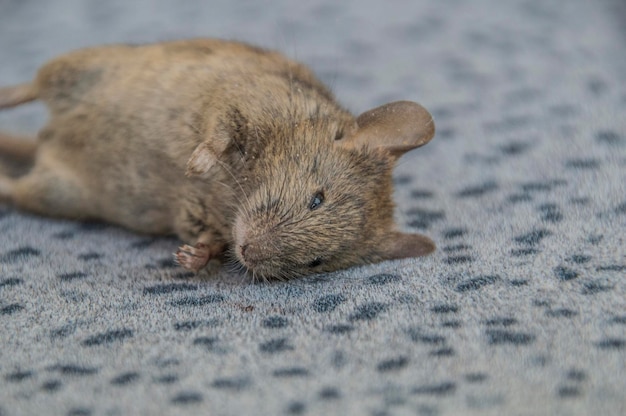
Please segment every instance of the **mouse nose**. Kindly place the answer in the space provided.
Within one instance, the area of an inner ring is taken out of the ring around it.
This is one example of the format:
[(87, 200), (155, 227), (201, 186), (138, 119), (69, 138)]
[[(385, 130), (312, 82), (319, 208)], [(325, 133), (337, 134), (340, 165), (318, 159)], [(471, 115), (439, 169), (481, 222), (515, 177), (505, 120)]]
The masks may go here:
[(242, 244), (244, 245), (240, 245), (240, 248), (241, 256), (245, 258), (245, 253), (247, 249), (250, 246), (247, 244)]
[(268, 260), (271, 256), (271, 255), (265, 246), (261, 245), (256, 242), (247, 242), (239, 245), (239, 254), (241, 259), (245, 265), (249, 267), (253, 267), (259, 264)]

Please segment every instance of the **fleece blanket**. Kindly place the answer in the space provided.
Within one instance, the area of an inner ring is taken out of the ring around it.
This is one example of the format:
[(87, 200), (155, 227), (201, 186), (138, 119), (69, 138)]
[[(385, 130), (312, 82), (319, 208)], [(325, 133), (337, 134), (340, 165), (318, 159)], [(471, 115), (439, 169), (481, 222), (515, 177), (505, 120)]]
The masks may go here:
[[(39, 218), (0, 204), (0, 415), (372, 415), (626, 415), (626, 5), (618, 0), (558, 0), (327, 1), (288, 2), (57, 0), (35, 2), (10, 0), (0, 2), (0, 85), (28, 82), (42, 63), (58, 54), (83, 46), (120, 42), (138, 43), (201, 36), (237, 39), (276, 49), (310, 65), (355, 114), (391, 100), (416, 100), (433, 112), (438, 131), (432, 142), (402, 158), (395, 172), (397, 219), (403, 230), (425, 233), (435, 240), (439, 249), (430, 257), (389, 262), (286, 282), (262, 284), (216, 265), (197, 276), (175, 266), (171, 255), (179, 241), (140, 235), (110, 225)], [(0, 128), (17, 133), (34, 133), (47, 117), (41, 105), (29, 105), (0, 113)]]

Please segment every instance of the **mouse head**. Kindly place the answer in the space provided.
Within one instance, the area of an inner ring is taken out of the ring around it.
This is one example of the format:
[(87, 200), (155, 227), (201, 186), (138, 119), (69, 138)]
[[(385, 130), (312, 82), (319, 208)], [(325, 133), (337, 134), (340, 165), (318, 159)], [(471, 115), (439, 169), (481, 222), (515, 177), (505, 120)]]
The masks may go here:
[(232, 249), (237, 261), (257, 277), (286, 279), (313, 273), (333, 271), (355, 265), (409, 257), (424, 256), (436, 248), (431, 240), (421, 235), (398, 232), (393, 221), (392, 171), (396, 161), (401, 155), (428, 142), (434, 136), (434, 124), (431, 116), (424, 108), (413, 102), (402, 101), (388, 104), (366, 112), (348, 125), (327, 118), (311, 119), (274, 132), (276, 136), (267, 146), (255, 169), (259, 180), (236, 215), (233, 231)]

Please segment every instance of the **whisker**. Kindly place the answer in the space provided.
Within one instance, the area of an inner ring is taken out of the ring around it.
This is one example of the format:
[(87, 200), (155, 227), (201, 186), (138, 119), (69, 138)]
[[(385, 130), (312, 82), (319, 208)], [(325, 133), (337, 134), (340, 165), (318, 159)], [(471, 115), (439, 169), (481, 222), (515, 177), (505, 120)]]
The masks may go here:
[(224, 170), (232, 177), (236, 184), (239, 188), (249, 204), (250, 204), (250, 201), (248, 196), (245, 190), (239, 181), (232, 172), (229, 168), (226, 163), (223, 162), (218, 159), (216, 159), (217, 161)]

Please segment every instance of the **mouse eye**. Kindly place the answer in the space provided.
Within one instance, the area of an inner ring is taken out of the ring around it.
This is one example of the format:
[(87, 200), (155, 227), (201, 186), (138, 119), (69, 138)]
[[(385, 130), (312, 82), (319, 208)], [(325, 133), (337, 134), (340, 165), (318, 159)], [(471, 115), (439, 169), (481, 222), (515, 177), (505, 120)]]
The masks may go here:
[(323, 261), (321, 257), (317, 257), (307, 265), (309, 266), (307, 267), (314, 268), (322, 264)]
[(312, 198), (309, 204), (309, 208), (311, 211), (317, 209), (324, 201), (324, 195), (323, 191), (318, 191)]

